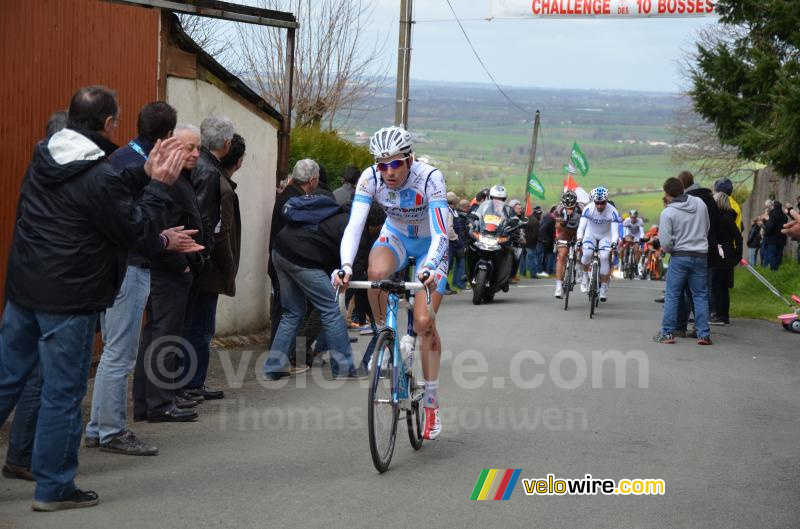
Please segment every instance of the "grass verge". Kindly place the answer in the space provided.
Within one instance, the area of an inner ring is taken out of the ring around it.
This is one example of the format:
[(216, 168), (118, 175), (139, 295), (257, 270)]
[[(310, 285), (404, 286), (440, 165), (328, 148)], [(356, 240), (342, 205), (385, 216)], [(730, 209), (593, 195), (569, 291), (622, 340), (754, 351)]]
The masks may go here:
[[(735, 271), (735, 286), (731, 291), (731, 317), (761, 319), (777, 322), (776, 315), (792, 312), (789, 308), (764, 285), (746, 269), (740, 266)], [(800, 265), (793, 262), (785, 262), (778, 271), (774, 272), (758, 266), (757, 270), (789, 300), (792, 294), (800, 294)]]

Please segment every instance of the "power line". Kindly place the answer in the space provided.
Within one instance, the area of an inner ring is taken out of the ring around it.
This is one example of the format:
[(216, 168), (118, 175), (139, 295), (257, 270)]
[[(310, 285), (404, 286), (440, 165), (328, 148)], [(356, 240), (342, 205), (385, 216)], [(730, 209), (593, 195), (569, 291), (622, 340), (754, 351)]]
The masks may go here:
[(485, 72), (491, 80), (497, 89), (509, 103), (519, 110), (527, 113), (529, 110), (522, 107), (512, 100), (499, 85), (482, 60), (471, 41), (453, 7), (450, 0), (446, 0), (447, 3), (453, 15), (468, 43), (473, 53)]

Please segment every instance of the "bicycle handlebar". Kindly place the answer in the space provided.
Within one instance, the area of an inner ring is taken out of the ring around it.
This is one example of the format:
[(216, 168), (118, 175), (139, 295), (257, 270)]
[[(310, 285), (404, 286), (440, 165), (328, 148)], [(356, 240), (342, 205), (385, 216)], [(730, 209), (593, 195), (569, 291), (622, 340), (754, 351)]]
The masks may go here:
[[(434, 322), (436, 318), (436, 313), (432, 305), (431, 289), (423, 283), (419, 282), (397, 282), (389, 280), (380, 280), (376, 281), (350, 281), (347, 288), (364, 289), (378, 289), (386, 291), (393, 291), (397, 292), (402, 291), (417, 291), (424, 290), (426, 294), (426, 304), (429, 317)], [(335, 298), (338, 299), (338, 303), (343, 316), (347, 312), (345, 304), (342, 289), (337, 287), (335, 293)], [(422, 276), (427, 280), (431, 275), (430, 271), (425, 271)], [(339, 270), (339, 277), (344, 278), (344, 272)]]

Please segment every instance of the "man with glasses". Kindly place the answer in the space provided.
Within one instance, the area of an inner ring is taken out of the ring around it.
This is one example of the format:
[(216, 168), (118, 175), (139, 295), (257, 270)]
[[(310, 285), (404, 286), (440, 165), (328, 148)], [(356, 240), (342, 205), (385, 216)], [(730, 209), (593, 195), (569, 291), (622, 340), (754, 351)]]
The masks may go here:
[[(410, 257), (416, 258), (418, 279), (423, 282), (425, 272), (431, 273), (424, 284), (437, 290), (431, 294), (434, 311), (438, 309), (445, 293), (448, 265), (447, 193), (442, 172), (436, 168), (413, 158), (411, 134), (402, 127), (393, 126), (377, 131), (372, 137), (369, 148), (377, 163), (362, 173), (356, 188), (350, 219), (341, 243), (341, 268), (346, 274), (342, 281), (334, 271), (334, 284), (346, 286), (352, 274), (352, 265), (370, 207), (374, 199), (385, 211), (388, 218), (369, 255), (368, 280), (373, 281), (386, 279), (407, 267)], [(414, 310), (414, 327), (420, 338), (420, 346), (425, 385), (424, 405), (426, 409), (426, 419), (423, 435), (424, 439), (435, 439), (441, 432), (438, 396), (438, 376), (442, 346), (434, 321), (430, 320), (425, 303), (416, 303)], [(377, 319), (382, 325), (385, 311), (379, 291), (369, 290), (370, 304)]]
[[(584, 209), (578, 229), (577, 238), (581, 242), (583, 251), (581, 261), (585, 272), (588, 272), (594, 252), (599, 250), (600, 262), (600, 286), (599, 297), (602, 302), (607, 301), (608, 290), (610, 275), (610, 260), (611, 250), (616, 248), (618, 242), (620, 217), (615, 207), (608, 203), (608, 190), (603, 187), (597, 187), (591, 191), (592, 202)], [(582, 292), (587, 292), (589, 287), (589, 274), (585, 273), (581, 285)]]

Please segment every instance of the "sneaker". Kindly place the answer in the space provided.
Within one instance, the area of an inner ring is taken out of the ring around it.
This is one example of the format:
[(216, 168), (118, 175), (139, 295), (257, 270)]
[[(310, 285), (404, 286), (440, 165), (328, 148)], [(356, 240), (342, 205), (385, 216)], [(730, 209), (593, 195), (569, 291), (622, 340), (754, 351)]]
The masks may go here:
[(541, 279), (548, 278), (549, 278), (549, 274), (548, 274), (545, 272), (540, 272), (536, 274), (537, 279), (538, 278), (543, 278)]
[(441, 426), (441, 421), (439, 415), (439, 408), (438, 406), (434, 408), (425, 408), (425, 425), (423, 433), (423, 439), (430, 440), (435, 440), (440, 435), (442, 427)]
[(562, 285), (561, 284), (557, 284), (555, 290), (555, 298), (560, 299), (562, 299), (563, 289)]
[(599, 298), (601, 302), (606, 302), (607, 300), (608, 290), (609, 288), (607, 284), (601, 284), (599, 291)]
[(589, 289), (589, 274), (583, 274), (583, 276), (580, 284), (581, 292), (583, 293), (587, 293)]
[(450, 289), (446, 289), (444, 293), (444, 295), (451, 295), (456, 294), (456, 292)]
[(368, 378), (368, 372), (360, 366), (359, 367), (345, 375), (346, 374), (338, 374), (333, 376), (333, 380), (362, 380)]
[(705, 336), (707, 337), (698, 337), (697, 342), (700, 345), (712, 345), (712, 342), (710, 336)]
[(725, 321), (718, 318), (714, 318), (709, 320), (709, 325), (722, 326), (727, 326), (731, 325), (729, 321)]
[(669, 344), (674, 344), (675, 340), (672, 333), (664, 333), (660, 332), (660, 333), (656, 335), (653, 339), (656, 343)]
[(138, 439), (134, 433), (126, 430), (122, 433), (114, 437), (109, 442), (100, 444), (100, 450), (102, 451), (126, 455), (141, 456), (149, 456), (158, 454), (158, 448), (153, 446), (148, 445)]
[(97, 437), (92, 437), (86, 436), (84, 442), (84, 446), (87, 448), (98, 448), (100, 443), (99, 442), (99, 438)]
[(300, 374), (304, 373), (310, 369), (309, 365), (303, 364), (302, 365), (296, 366), (292, 366), (290, 367), (289, 376), (296, 376)]
[(366, 329), (362, 329), (359, 334), (364, 336), (373, 335), (374, 333), (374, 331), (372, 327), (368, 325)]
[(654, 300), (655, 303), (662, 303), (662, 305), (665, 301), (665, 299), (662, 295), (662, 297), (655, 299)]
[(71, 495), (63, 500), (57, 501), (34, 501), (31, 508), (35, 511), (44, 512), (52, 512), (62, 510), (89, 507), (96, 506), (99, 502), (99, 496), (93, 491), (83, 491), (79, 489), (75, 489)]

